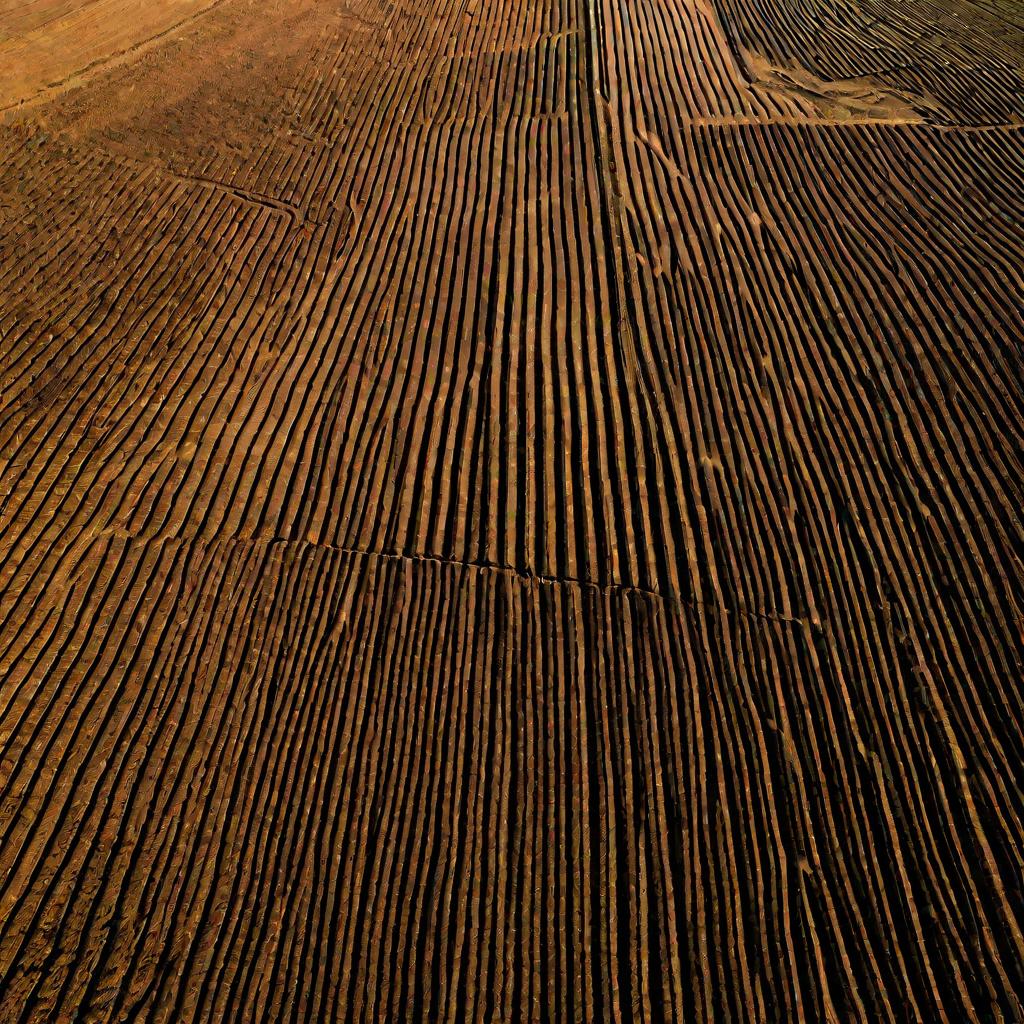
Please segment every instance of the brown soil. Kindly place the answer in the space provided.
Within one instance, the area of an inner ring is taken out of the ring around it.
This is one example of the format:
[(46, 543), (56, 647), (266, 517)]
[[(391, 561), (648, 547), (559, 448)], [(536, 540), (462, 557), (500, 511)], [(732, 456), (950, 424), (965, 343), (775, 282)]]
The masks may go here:
[(1007, 0), (907, 5), (543, 0), (106, 2), (0, 0), (0, 444), (0, 1021), (319, 1022), (987, 1022), (1024, 1020), (1024, 689), (1024, 164), (1020, 12)]

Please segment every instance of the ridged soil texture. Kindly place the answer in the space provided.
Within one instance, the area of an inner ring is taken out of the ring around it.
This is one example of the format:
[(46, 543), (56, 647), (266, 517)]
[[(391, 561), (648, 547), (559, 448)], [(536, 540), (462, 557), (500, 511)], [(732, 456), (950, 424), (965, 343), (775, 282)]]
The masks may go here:
[(1024, 531), (1024, 18), (1011, 0), (931, 0), (923, 4), (717, 0), (265, 0), (41, 0), (0, 6), (0, 1014), (2, 1022), (751, 1022), (1007, 1022), (1024, 1020)]

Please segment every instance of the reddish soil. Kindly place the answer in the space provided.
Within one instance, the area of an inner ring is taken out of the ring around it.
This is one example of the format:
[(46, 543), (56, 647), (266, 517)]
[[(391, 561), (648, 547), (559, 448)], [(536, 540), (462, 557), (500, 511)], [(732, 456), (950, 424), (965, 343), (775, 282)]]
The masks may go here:
[(1024, 17), (1017, 1), (573, 0), (346, 0), (0, 0), (0, 973), (0, 1022), (326, 1022), (1004, 1022), (1024, 1020), (1024, 300)]

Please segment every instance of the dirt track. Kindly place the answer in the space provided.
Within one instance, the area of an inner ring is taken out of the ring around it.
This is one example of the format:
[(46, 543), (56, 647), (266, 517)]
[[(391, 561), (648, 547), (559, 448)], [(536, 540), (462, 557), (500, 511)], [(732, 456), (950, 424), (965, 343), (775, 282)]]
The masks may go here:
[(323, 1022), (991, 1022), (1024, 1020), (1024, 443), (1024, 15), (1012, 0), (798, 4), (793, 0), (436, 0), (429, 4), (309, 0), (0, 0), (0, 840), (0, 1021)]

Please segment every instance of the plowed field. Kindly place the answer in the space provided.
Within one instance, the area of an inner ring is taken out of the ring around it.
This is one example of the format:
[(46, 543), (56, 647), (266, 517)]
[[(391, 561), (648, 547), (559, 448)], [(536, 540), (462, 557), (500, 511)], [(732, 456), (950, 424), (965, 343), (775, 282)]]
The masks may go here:
[(778, 1022), (984, 1024), (1024, 1020), (1024, 12), (1017, 0), (179, 0), (0, 0), (0, 1022), (435, 1022)]

